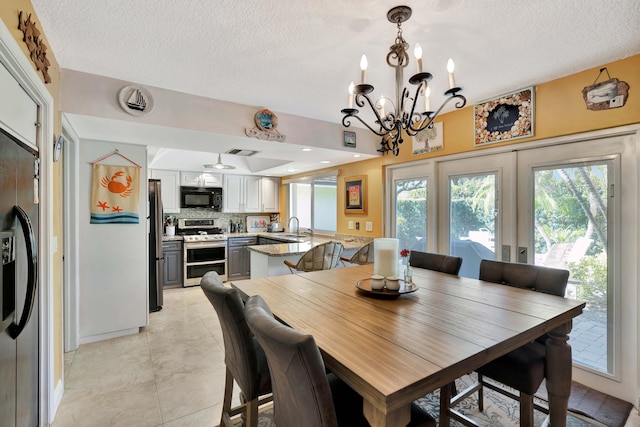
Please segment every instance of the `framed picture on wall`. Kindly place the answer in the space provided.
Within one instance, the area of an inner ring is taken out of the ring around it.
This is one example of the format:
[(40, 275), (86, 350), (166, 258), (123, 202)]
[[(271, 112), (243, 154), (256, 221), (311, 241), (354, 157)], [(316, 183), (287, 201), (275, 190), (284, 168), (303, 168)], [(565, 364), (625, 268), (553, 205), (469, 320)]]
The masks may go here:
[(367, 198), (366, 187), (367, 177), (363, 175), (361, 176), (356, 176), (345, 178), (345, 188), (346, 192), (345, 205), (345, 214), (356, 213), (366, 213), (367, 206), (366, 201), (367, 203), (366, 196)]
[(356, 133), (351, 131), (343, 131), (343, 145), (346, 147), (356, 147)]
[(475, 128), (474, 135), (474, 145), (477, 146), (534, 136), (534, 87), (529, 87), (474, 105)]

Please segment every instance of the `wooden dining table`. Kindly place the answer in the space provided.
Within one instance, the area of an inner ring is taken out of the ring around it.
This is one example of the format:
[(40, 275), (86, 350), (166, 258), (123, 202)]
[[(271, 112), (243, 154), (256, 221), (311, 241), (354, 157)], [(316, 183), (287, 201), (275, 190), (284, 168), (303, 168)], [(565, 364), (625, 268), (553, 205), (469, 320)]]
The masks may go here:
[[(571, 383), (571, 349), (567, 341), (573, 318), (583, 313), (584, 302), (513, 287), (416, 268), (412, 277), (417, 290), (392, 298), (368, 293), (355, 288), (358, 282), (362, 285), (373, 274), (373, 264), (359, 266), (231, 282), (245, 300), (252, 295), (261, 295), (279, 320), (297, 330), (313, 335), (321, 351), (326, 367), (364, 397), (363, 412), (371, 426), (406, 426), (410, 419), (410, 405), (412, 401), (449, 384), (457, 378), (546, 333), (550, 335), (546, 345), (547, 356), (546, 381), (549, 396), (550, 424), (555, 427), (565, 426)], [(440, 426), (449, 425), (449, 413), (442, 404)]]

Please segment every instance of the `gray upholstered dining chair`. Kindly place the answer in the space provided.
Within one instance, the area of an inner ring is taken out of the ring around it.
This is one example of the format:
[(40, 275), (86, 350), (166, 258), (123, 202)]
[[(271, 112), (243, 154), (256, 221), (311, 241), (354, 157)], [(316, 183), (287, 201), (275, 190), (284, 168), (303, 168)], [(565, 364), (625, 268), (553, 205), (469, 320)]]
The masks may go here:
[(362, 265), (374, 263), (374, 243), (375, 242), (371, 241), (357, 250), (350, 258), (348, 257), (341, 256), (340, 259), (345, 267), (347, 263)]
[(424, 252), (412, 250), (410, 253), (409, 260), (410, 265), (414, 267), (427, 269), (446, 273), (456, 275), (458, 274), (462, 263), (462, 258), (448, 255)]
[[(273, 381), (274, 420), (277, 427), (334, 427), (338, 426), (356, 427), (369, 425), (363, 414), (363, 398), (333, 374), (327, 374), (321, 354), (313, 336), (299, 332), (277, 321), (261, 296), (257, 295), (249, 298), (245, 307), (247, 323), (265, 352)], [(419, 407), (412, 403), (410, 426), (435, 427), (435, 420)]]
[(296, 264), (295, 264), (288, 260), (284, 260), (284, 264), (290, 269), (291, 273), (295, 273), (295, 271), (307, 272), (311, 271), (324, 270), (335, 268), (342, 254), (344, 248), (341, 242), (329, 241), (315, 246), (302, 255)]
[[(246, 322), (244, 314), (244, 304), (237, 290), (224, 285), (217, 273), (212, 271), (205, 274), (202, 278), (200, 284), (204, 293), (216, 311), (222, 329), (225, 352), (226, 378), (222, 412), (220, 427), (226, 426), (231, 427), (235, 425), (230, 419), (241, 413), (247, 427), (256, 427), (258, 420), (258, 407), (272, 400), (270, 375), (264, 352), (253, 336)], [(242, 404), (237, 407), (231, 407), (234, 379), (241, 391), (240, 398)]]
[[(483, 386), (519, 401), (520, 409), (520, 425), (524, 427), (533, 426), (534, 395), (540, 386), (545, 376), (545, 343), (547, 338), (546, 334), (531, 342), (508, 353), (490, 362), (476, 370), (478, 377), (478, 383), (463, 391), (451, 400), (451, 407), (477, 390), (479, 410), (483, 411)], [(486, 281), (517, 287), (564, 297), (570, 271), (527, 264), (501, 262), (486, 259), (481, 261), (478, 279)], [(485, 376), (516, 390), (519, 394), (517, 395), (486, 381)], [(536, 405), (535, 408), (548, 413), (546, 408)]]

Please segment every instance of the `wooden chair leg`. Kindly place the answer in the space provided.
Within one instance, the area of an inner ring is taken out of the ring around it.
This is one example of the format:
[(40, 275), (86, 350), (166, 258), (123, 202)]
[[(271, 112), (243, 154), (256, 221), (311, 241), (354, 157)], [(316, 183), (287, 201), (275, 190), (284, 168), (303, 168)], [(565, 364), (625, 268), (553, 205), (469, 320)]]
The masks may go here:
[(223, 404), (221, 417), (220, 426), (231, 426), (230, 414), (232, 398), (233, 391), (234, 381), (233, 377), (230, 371), (226, 368), (225, 386)]
[(245, 426), (248, 427), (257, 427), (258, 423), (258, 399), (254, 399), (245, 403), (245, 415), (246, 413)]
[(520, 392), (519, 405), (520, 403), (520, 427), (533, 427), (533, 411), (534, 407), (533, 402), (533, 396), (525, 393)]
[(483, 412), (484, 408), (484, 403), (483, 405), (484, 400), (483, 395), (483, 377), (482, 375), (478, 373), (477, 378), (479, 386), (478, 391), (478, 407), (480, 412)]

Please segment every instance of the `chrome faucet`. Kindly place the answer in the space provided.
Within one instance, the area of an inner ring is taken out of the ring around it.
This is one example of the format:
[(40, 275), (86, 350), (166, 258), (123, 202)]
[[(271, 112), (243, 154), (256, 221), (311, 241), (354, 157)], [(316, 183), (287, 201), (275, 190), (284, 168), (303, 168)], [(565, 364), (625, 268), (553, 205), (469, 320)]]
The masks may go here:
[(289, 218), (288, 227), (290, 233), (292, 231), (291, 227), (291, 223), (294, 218), (296, 221), (296, 234), (299, 235), (299, 219), (295, 216), (293, 216)]

